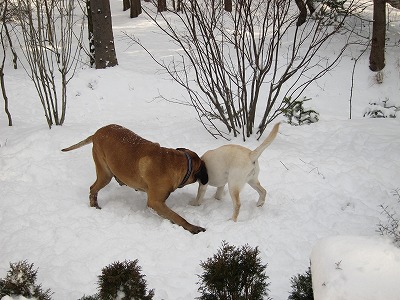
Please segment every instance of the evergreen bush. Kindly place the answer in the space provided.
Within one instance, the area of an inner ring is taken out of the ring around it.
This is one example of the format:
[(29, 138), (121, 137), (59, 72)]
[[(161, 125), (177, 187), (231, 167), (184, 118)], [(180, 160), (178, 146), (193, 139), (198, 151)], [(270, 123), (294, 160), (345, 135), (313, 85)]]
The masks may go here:
[(292, 291), (289, 296), (287, 300), (312, 300), (314, 299), (313, 295), (312, 282), (311, 270), (310, 267), (309, 267), (305, 274), (298, 274), (298, 275), (291, 278), (291, 283)]
[(285, 97), (283, 101), (285, 107), (281, 110), (286, 118), (288, 119), (288, 123), (292, 125), (298, 125), (309, 124), (314, 123), (319, 121), (319, 115), (316, 111), (309, 108), (304, 108), (304, 102), (311, 100), (304, 97), (303, 99), (299, 100), (293, 100), (289, 97)]
[(386, 100), (378, 101), (369, 102), (370, 106), (366, 108), (363, 116), (365, 117), (374, 118), (396, 118), (397, 111), (399, 111), (400, 107), (395, 105), (394, 103), (387, 98), (384, 99)]
[(10, 268), (5, 278), (0, 280), (0, 299), (5, 296), (22, 296), (28, 298), (33, 298), (39, 300), (51, 300), (52, 293), (50, 289), (43, 291), (41, 285), (36, 285), (37, 274), (37, 270), (33, 270), (33, 264), (29, 264), (26, 260), (15, 263), (10, 263)]
[(94, 294), (96, 295), (88, 296), (84, 295), (83, 297), (78, 300), (100, 300), (99, 296), (98, 294)]
[(205, 300), (260, 300), (265, 299), (264, 296), (268, 296), (268, 288), (269, 284), (265, 281), (270, 278), (265, 274), (266, 265), (261, 264), (261, 259), (258, 257), (259, 251), (257, 247), (254, 249), (246, 245), (239, 248), (232, 246), (223, 241), (223, 245), (213, 257), (204, 262), (201, 262), (201, 266), (204, 270), (203, 274), (199, 275), (200, 281), (200, 286), (198, 290), (202, 295), (196, 299)]
[[(152, 300), (155, 292), (151, 289), (147, 294), (147, 284), (144, 278), (145, 276), (141, 274), (141, 268), (137, 265), (138, 260), (133, 261), (115, 262), (108, 266), (102, 269), (102, 274), (98, 277), (99, 291), (98, 297), (102, 300), (113, 300), (117, 299), (126, 300)], [(89, 297), (87, 300), (91, 300)]]

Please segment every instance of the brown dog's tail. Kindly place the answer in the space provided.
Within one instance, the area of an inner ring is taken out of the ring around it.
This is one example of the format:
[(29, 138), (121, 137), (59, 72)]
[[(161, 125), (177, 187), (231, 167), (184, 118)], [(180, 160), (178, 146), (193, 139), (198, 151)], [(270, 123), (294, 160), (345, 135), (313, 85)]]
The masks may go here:
[(62, 149), (61, 151), (65, 152), (77, 149), (84, 146), (89, 144), (92, 143), (92, 137), (94, 136), (89, 136), (89, 137), (82, 141), (67, 148)]
[(257, 160), (264, 150), (272, 143), (276, 136), (279, 130), (280, 121), (277, 123), (276, 123), (270, 133), (264, 141), (263, 143), (250, 153), (250, 157), (251, 161), (253, 161)]

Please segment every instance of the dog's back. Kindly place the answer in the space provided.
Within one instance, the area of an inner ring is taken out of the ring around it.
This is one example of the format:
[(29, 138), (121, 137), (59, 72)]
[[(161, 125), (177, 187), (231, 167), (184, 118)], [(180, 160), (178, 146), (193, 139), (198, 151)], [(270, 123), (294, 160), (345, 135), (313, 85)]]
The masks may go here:
[(221, 186), (227, 183), (230, 175), (231, 176), (235, 173), (241, 173), (245, 172), (249, 169), (249, 165), (252, 165), (250, 161), (250, 156), (251, 150), (247, 148), (240, 145), (225, 145), (216, 149), (207, 151), (202, 157), (202, 159), (208, 167), (209, 183), (212, 186)]

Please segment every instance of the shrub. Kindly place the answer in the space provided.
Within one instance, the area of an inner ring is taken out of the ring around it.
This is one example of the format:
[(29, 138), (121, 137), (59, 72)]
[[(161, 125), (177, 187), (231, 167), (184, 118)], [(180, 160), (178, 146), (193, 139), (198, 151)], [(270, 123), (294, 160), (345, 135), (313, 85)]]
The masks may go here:
[(288, 123), (292, 125), (298, 125), (309, 124), (314, 123), (319, 121), (319, 115), (316, 111), (309, 108), (304, 108), (304, 102), (311, 100), (305, 98), (298, 100), (293, 100), (293, 102), (289, 96), (283, 99), (284, 107), (282, 111), (284, 115), (288, 120)]
[(84, 295), (83, 297), (78, 300), (100, 300), (99, 296), (98, 294), (94, 294), (96, 295), (88, 296)]
[(314, 298), (313, 296), (312, 281), (311, 271), (310, 267), (309, 267), (305, 274), (298, 274), (298, 275), (291, 278), (291, 283), (292, 291), (289, 296), (288, 300), (313, 300)]
[(258, 248), (253, 249), (247, 245), (237, 248), (231, 246), (224, 241), (222, 246), (214, 256), (205, 262), (201, 262), (201, 266), (204, 270), (203, 274), (199, 275), (200, 281), (200, 286), (198, 290), (202, 295), (196, 299), (205, 300), (262, 300), (264, 296), (268, 296), (268, 289), (269, 283), (265, 282), (269, 278), (265, 273), (266, 265), (262, 265), (258, 256), (259, 252)]
[(400, 188), (393, 191), (393, 196), (397, 198), (397, 207), (395, 208), (387, 206), (379, 205), (382, 210), (382, 214), (386, 216), (388, 222), (378, 224), (378, 231), (381, 235), (385, 235), (389, 237), (394, 243), (396, 245), (400, 248), (400, 232), (399, 221), (400, 217), (399, 215), (400, 209), (399, 211), (400, 205)]
[(376, 118), (396, 118), (396, 114), (399, 109), (400, 111), (400, 107), (397, 106), (393, 103), (387, 98), (385, 98), (385, 100), (380, 101), (370, 102), (370, 106), (366, 108), (363, 116), (365, 117)]
[(33, 270), (33, 264), (29, 264), (26, 260), (15, 263), (10, 263), (10, 269), (7, 273), (5, 279), (0, 279), (0, 298), (7, 296), (20, 295), (24, 297), (30, 298), (34, 298), (38, 300), (50, 300), (52, 293), (50, 289), (43, 291), (41, 285), (36, 285), (37, 274), (37, 270)]
[(115, 262), (108, 266), (102, 269), (102, 274), (98, 277), (99, 291), (99, 298), (102, 300), (110, 300), (119, 299), (126, 300), (130, 299), (145, 300), (152, 300), (155, 292), (151, 289), (147, 294), (147, 285), (143, 275), (141, 273), (141, 268), (137, 265), (138, 260), (133, 261)]

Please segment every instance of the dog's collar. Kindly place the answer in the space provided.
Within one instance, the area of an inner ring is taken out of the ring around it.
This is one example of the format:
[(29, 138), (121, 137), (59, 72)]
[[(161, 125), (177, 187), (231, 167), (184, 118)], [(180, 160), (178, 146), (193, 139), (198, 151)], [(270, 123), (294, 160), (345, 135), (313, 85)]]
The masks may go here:
[(188, 153), (186, 152), (183, 153), (185, 154), (187, 161), (187, 171), (185, 176), (183, 180), (179, 186), (177, 187), (180, 188), (184, 186), (186, 182), (189, 178), (192, 172), (192, 159)]

